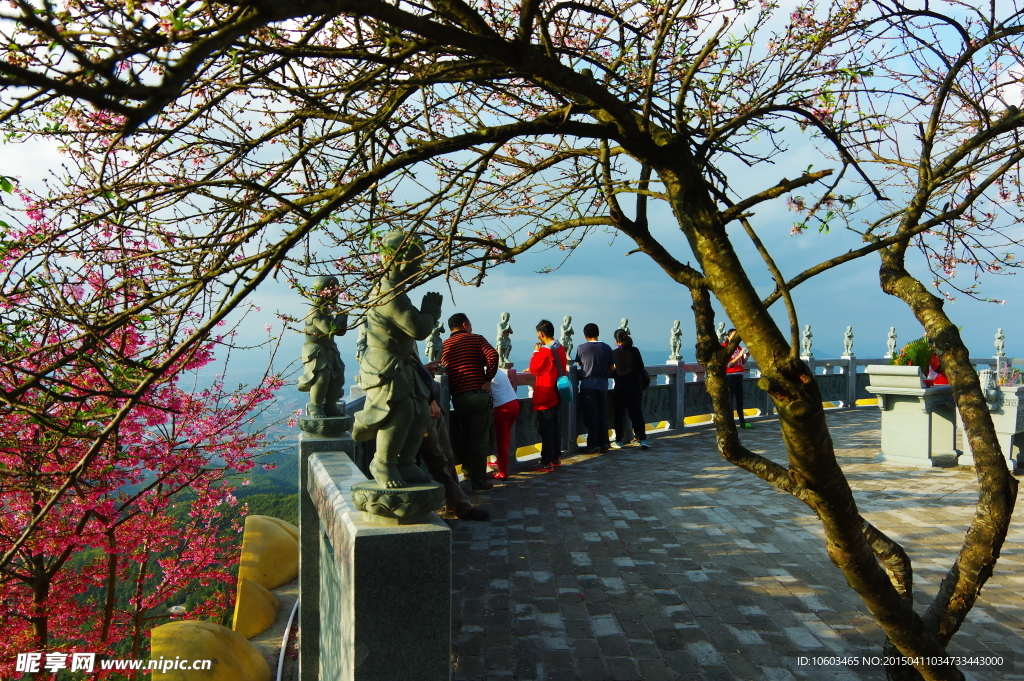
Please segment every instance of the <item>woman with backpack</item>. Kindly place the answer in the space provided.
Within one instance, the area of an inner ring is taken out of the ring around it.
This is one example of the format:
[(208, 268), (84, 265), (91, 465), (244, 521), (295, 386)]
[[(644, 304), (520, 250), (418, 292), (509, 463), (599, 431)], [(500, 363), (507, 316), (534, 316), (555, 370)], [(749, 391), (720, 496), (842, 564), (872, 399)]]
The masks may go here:
[[(634, 437), (642, 448), (647, 449), (649, 445), (646, 438), (645, 421), (642, 410), (642, 393), (651, 380), (644, 367), (644, 361), (638, 349), (634, 347), (631, 337), (625, 330), (620, 328), (613, 334), (617, 346), (613, 353), (615, 368), (613, 376), (615, 380), (613, 395), (613, 400), (615, 407), (615, 425), (616, 441), (611, 444), (612, 449), (620, 449), (630, 443)], [(633, 430), (626, 427), (625, 419), (627, 414)]]

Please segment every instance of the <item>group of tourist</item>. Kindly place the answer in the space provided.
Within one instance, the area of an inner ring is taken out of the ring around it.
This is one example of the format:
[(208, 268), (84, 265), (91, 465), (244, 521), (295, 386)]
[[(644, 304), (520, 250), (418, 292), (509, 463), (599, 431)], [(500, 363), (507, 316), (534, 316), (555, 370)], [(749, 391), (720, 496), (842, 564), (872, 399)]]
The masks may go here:
[[(486, 520), (487, 511), (474, 507), (457, 479), (449, 434), (442, 416), (439, 387), (431, 375), (442, 370), (447, 373), (454, 423), (458, 430), (459, 450), (463, 473), (475, 493), (493, 489), (493, 481), (508, 479), (512, 428), (519, 415), (520, 408), (516, 391), (505, 369), (499, 369), (499, 354), (484, 337), (473, 332), (473, 325), (465, 314), (457, 313), (448, 318), (449, 337), (443, 341), (440, 360), (422, 364), (422, 379), (429, 384), (430, 423), (420, 453), (432, 476), (445, 488), (447, 510), (462, 519)], [(580, 398), (588, 432), (586, 452), (597, 453), (624, 447), (635, 439), (642, 448), (648, 448), (641, 402), (643, 389), (650, 383), (642, 357), (626, 330), (620, 329), (615, 332), (616, 349), (600, 341), (596, 323), (584, 326), (585, 343), (579, 346), (574, 360), (580, 368)], [(541, 441), (540, 459), (530, 469), (548, 473), (561, 466), (561, 436), (559, 379), (567, 374), (569, 359), (563, 345), (555, 339), (553, 322), (542, 320), (536, 326), (537, 340), (528, 370), (534, 377), (532, 404)], [(616, 379), (612, 393), (615, 415), (615, 442), (609, 440), (608, 399), (610, 377)], [(493, 432), (496, 443), (496, 460), (488, 465)]]

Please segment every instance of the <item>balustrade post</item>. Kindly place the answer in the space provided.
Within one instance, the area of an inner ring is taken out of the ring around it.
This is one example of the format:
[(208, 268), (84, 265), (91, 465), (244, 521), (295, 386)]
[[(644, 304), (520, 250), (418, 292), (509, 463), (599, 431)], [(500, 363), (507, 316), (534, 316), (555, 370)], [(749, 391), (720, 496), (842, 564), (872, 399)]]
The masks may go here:
[(569, 366), (568, 375), (576, 398), (571, 402), (562, 402), (559, 407), (563, 444), (562, 449), (569, 454), (579, 452), (578, 437), (578, 412), (579, 386), (578, 369), (574, 364)]
[(851, 355), (848, 360), (849, 363), (846, 369), (847, 375), (847, 388), (846, 392), (847, 396), (847, 401), (846, 408), (852, 409), (856, 407), (857, 375), (855, 358)]
[[(510, 433), (510, 441), (509, 464), (510, 472), (514, 469), (517, 461), (516, 452), (518, 448), (518, 418), (513, 422)], [(518, 399), (517, 371), (513, 368), (508, 368), (507, 373), (510, 383), (517, 397), (517, 401), (522, 408), (522, 404)]]
[(667, 375), (670, 394), (670, 408), (669, 429), (683, 428), (684, 424), (684, 414), (685, 366), (684, 362), (680, 361), (667, 363), (675, 367), (673, 373)]

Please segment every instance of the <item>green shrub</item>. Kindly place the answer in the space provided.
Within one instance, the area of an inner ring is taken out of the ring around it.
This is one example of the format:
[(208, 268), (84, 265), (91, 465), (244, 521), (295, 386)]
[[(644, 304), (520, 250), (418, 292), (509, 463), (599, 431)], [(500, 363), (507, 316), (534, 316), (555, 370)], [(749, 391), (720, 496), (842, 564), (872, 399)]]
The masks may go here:
[(898, 355), (891, 360), (891, 365), (917, 366), (923, 369), (927, 369), (931, 362), (933, 355), (933, 351), (929, 339), (925, 336), (911, 342), (904, 346)]

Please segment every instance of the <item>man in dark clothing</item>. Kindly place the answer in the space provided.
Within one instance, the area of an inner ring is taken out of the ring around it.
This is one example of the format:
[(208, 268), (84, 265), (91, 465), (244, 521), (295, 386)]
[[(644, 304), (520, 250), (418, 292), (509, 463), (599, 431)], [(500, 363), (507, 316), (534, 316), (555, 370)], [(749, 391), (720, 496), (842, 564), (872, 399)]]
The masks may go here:
[(429, 400), (430, 418), (419, 453), (435, 481), (444, 487), (447, 508), (460, 519), (473, 520), (486, 520), (490, 517), (487, 511), (474, 506), (459, 484), (454, 465), (454, 459), (445, 422), (439, 402), (440, 396), (440, 387), (433, 379), (432, 373), (436, 370), (438, 364), (433, 362), (425, 366), (418, 366), (418, 372), (431, 392)]
[(455, 417), (460, 427), (461, 440), (460, 455), (464, 472), (475, 491), (484, 491), (494, 488), (486, 479), (486, 461), (489, 451), (490, 433), (493, 416), (490, 382), (497, 370), (498, 354), (482, 335), (472, 334), (472, 324), (464, 313), (456, 313), (449, 318), (448, 323), (452, 335), (444, 341), (441, 360), (446, 369)]
[(584, 326), (585, 342), (578, 347), (575, 361), (580, 368), (580, 398), (584, 420), (588, 432), (587, 439), (587, 453), (595, 453), (608, 451), (610, 444), (608, 433), (608, 404), (607, 400), (609, 375), (613, 368), (613, 351), (608, 345), (598, 340), (600, 330), (596, 324), (590, 323)]

